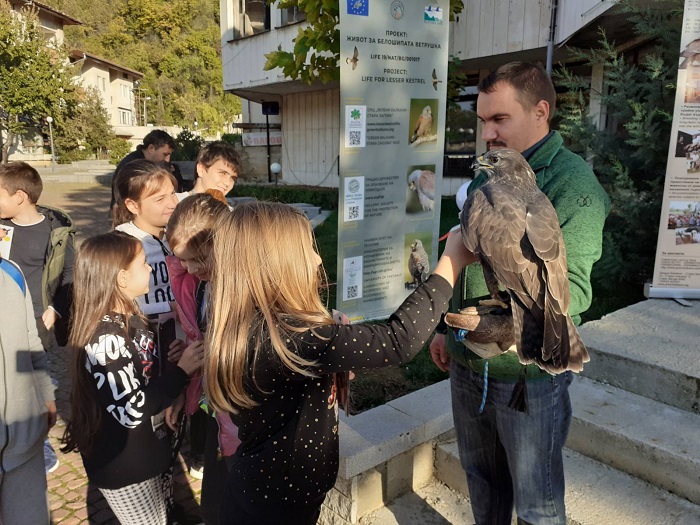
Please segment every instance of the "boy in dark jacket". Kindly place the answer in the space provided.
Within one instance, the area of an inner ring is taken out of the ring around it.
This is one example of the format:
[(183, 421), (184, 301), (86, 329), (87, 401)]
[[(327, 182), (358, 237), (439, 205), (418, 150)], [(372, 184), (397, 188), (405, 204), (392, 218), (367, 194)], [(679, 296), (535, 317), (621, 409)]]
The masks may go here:
[[(12, 162), (0, 167), (0, 256), (16, 263), (24, 273), (28, 290), (31, 295), (36, 326), (44, 351), (58, 346), (54, 328), (59, 328), (58, 334), (67, 334), (66, 328), (69, 319), (74, 255), (74, 240), (75, 230), (71, 219), (64, 211), (36, 205), (44, 186), (36, 169), (23, 162)], [(53, 471), (59, 464), (48, 442), (45, 451), (47, 472)]]

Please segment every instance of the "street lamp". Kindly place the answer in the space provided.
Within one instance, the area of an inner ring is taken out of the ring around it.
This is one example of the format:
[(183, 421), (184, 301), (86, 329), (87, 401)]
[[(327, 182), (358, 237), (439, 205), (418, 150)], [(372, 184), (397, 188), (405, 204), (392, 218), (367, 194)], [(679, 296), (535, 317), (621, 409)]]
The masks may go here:
[(52, 171), (55, 171), (55, 163), (54, 142), (53, 137), (52, 126), (53, 118), (50, 116), (46, 116), (46, 120), (49, 126), (50, 138), (51, 157), (51, 161)]
[(198, 126), (198, 121), (196, 120), (195, 119), (193, 123), (194, 125), (195, 134), (194, 132), (195, 136), (196, 135), (198, 134), (197, 130)]
[(276, 163), (271, 164), (270, 166), (270, 170), (273, 175), (274, 175), (275, 182), (275, 186), (277, 189), (278, 183), (278, 176), (281, 171), (281, 166), (280, 164), (275, 162)]
[(144, 126), (147, 126), (147, 107), (146, 102), (149, 100), (151, 100), (151, 97), (147, 96), (143, 98), (143, 110)]

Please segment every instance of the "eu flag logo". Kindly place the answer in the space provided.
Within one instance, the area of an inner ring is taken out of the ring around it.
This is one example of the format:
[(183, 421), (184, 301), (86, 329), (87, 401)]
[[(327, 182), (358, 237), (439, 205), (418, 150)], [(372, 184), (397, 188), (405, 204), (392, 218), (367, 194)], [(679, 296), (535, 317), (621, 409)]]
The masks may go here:
[(349, 14), (363, 16), (368, 16), (369, 4), (369, 0), (347, 0), (347, 13)]

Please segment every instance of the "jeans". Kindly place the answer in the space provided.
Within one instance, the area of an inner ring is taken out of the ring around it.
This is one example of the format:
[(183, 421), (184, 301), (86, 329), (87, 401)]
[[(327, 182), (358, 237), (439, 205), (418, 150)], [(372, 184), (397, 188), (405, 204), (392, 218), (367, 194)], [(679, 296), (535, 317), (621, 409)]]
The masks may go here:
[(566, 525), (564, 497), (565, 488), (562, 450), (568, 434), (572, 412), (568, 390), (573, 375), (568, 372), (540, 381), (527, 381), (528, 413), (518, 412), (507, 407), (516, 383), (489, 378), (486, 402), (483, 412), (479, 413), (483, 395), (484, 377), (460, 365), (453, 360), (450, 368), (452, 406), (461, 463), (466, 473), (472, 508), (477, 525), (510, 525), (514, 506), (519, 524), (546, 525)]

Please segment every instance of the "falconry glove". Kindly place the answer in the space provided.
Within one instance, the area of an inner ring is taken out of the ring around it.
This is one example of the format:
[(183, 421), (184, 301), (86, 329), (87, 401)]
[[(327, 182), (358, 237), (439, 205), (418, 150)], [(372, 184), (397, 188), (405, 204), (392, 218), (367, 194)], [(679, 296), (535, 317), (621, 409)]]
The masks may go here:
[(454, 330), (456, 338), (462, 342), (468, 349), (485, 359), (491, 358), (510, 350), (515, 352), (515, 347), (512, 312), (510, 308), (503, 308), (499, 306), (490, 306), (480, 305), (466, 308), (456, 313), (446, 313), (444, 322)]

